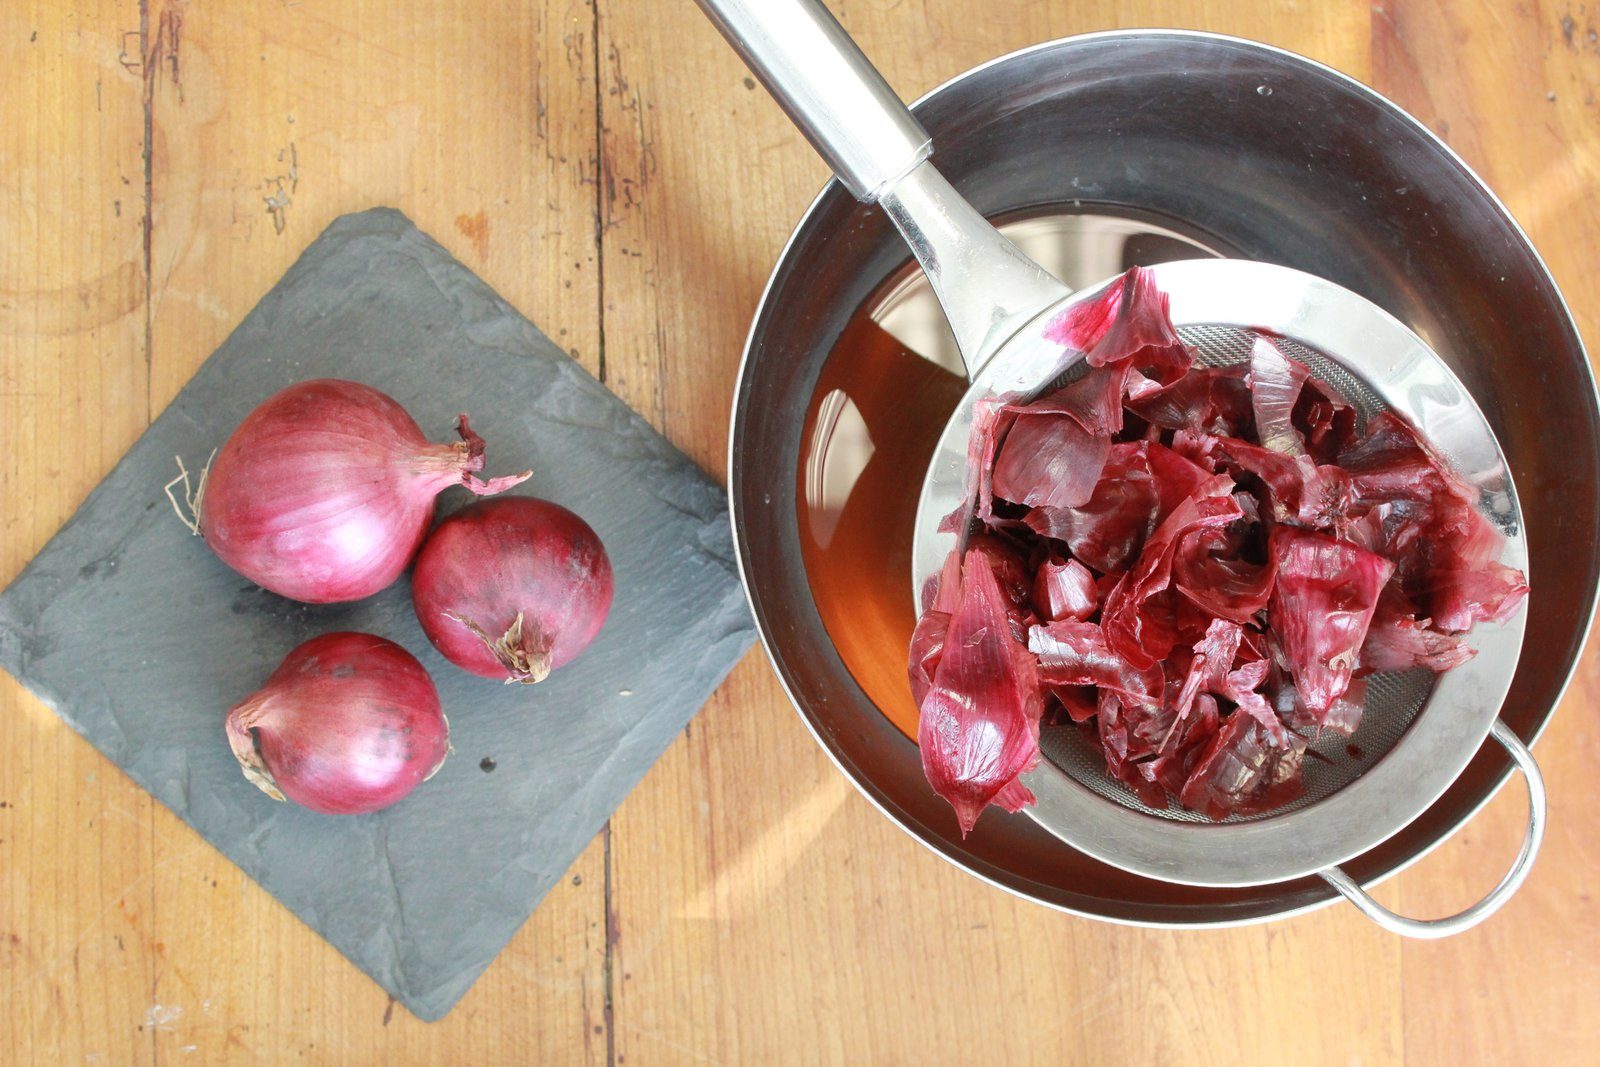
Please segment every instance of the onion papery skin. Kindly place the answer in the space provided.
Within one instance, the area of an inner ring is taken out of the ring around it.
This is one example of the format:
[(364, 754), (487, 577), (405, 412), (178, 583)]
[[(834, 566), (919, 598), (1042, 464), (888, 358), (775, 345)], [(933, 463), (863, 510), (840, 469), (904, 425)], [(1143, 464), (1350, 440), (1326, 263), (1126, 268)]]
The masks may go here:
[(470, 476), (484, 466), (484, 444), (461, 415), (457, 425), (461, 442), (430, 445), (411, 416), (392, 398), (366, 385), (335, 379), (319, 379), (288, 386), (255, 408), (218, 451), (204, 478), (198, 509), (199, 533), (221, 560), (238, 573), (272, 592), (306, 603), (347, 602), (373, 595), (394, 582), (413, 558), (432, 521), (435, 496), (450, 485), (464, 485), (479, 496), (499, 492), (526, 478), (526, 474), (482, 481)]
[(518, 495), (477, 502), (446, 518), (428, 538), (417, 558), (412, 581), (414, 607), (425, 634), (447, 659), (471, 673), (510, 682), (537, 682), (587, 649), (603, 625), (613, 598), (613, 570), (599, 537), (580, 517), (558, 504)]
[(261, 689), (230, 709), (226, 721), (227, 739), (247, 778), (269, 795), (326, 814), (359, 814), (381, 810), (401, 800), (439, 769), (449, 752), (449, 728), (432, 679), (417, 659), (396, 643), (365, 633), (341, 632), (314, 637), (291, 651)]

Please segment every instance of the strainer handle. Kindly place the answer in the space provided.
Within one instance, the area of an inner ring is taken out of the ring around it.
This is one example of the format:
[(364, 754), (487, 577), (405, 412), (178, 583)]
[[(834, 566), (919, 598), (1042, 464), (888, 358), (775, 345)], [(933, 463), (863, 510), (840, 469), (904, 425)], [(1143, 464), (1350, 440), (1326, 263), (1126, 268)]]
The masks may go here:
[(1331, 867), (1318, 872), (1320, 876), (1377, 924), (1391, 933), (1419, 939), (1436, 939), (1462, 932), (1484, 921), (1510, 899), (1526, 879), (1543, 838), (1547, 811), (1546, 790), (1539, 768), (1527, 746), (1502, 720), (1496, 719), (1490, 733), (1506, 750), (1525, 778), (1529, 796), (1529, 815), (1522, 847), (1511, 868), (1494, 889), (1472, 906), (1452, 916), (1429, 920), (1420, 920), (1400, 915), (1380, 904), (1340, 868)]

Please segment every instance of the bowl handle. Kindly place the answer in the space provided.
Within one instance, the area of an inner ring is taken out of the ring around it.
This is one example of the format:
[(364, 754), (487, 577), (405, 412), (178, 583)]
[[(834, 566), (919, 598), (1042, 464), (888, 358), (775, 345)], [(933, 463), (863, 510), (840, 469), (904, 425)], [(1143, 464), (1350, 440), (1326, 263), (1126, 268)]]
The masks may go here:
[(1521, 849), (1510, 870), (1490, 892), (1475, 904), (1452, 916), (1429, 920), (1421, 920), (1402, 916), (1380, 904), (1337, 866), (1318, 871), (1319, 875), (1378, 925), (1391, 933), (1419, 939), (1437, 939), (1465, 931), (1485, 920), (1509, 900), (1526, 879), (1543, 838), (1547, 813), (1546, 790), (1538, 765), (1526, 745), (1502, 720), (1496, 719), (1490, 733), (1506, 750), (1525, 777), (1529, 795), (1529, 812), (1526, 832)]

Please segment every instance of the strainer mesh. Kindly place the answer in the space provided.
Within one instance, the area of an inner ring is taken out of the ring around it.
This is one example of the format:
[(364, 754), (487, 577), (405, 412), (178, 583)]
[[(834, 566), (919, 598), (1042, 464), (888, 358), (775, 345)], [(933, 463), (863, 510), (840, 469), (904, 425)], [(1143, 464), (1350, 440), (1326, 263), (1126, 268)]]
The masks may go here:
[[(1225, 822), (1237, 822), (1286, 813), (1324, 799), (1369, 769), (1399, 741), (1431, 693), (1437, 676), (1425, 669), (1370, 675), (1362, 722), (1352, 737), (1329, 733), (1311, 741), (1303, 766), (1305, 792), (1300, 799), (1260, 816), (1230, 816)], [(1106, 772), (1103, 754), (1081, 728), (1066, 721), (1041, 728), (1040, 746), (1044, 757), (1083, 786), (1126, 807), (1178, 821), (1209, 822), (1206, 817), (1170, 802), (1166, 808), (1151, 808)], [(1311, 371), (1357, 409), (1359, 424), (1385, 407), (1375, 392), (1343, 365), (1317, 351), (1286, 339), (1273, 339), (1287, 355), (1307, 365)], [(1227, 325), (1194, 325), (1179, 328), (1181, 338), (1196, 349), (1197, 362), (1208, 367), (1248, 363), (1254, 338), (1250, 331)]]

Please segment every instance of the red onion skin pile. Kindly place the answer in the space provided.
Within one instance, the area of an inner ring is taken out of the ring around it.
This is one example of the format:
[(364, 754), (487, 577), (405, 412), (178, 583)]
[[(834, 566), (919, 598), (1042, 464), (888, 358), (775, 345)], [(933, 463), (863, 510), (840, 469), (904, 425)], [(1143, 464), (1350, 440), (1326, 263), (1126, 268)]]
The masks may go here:
[(232, 708), (226, 719), (226, 735), (246, 777), (269, 795), (326, 814), (356, 814), (377, 811), (398, 802), (439, 769), (449, 751), (448, 727), (434, 684), (422, 665), (401, 646), (382, 638), (363, 633), (345, 632), (317, 636), (292, 650), (261, 689)]
[(580, 517), (552, 502), (521, 496), (476, 502), (445, 519), (424, 544), (413, 573), (413, 604), (425, 634), (447, 659), (473, 674), (505, 681), (536, 682), (581, 653), (601, 630), (613, 598), (612, 568), (599, 537)]
[(927, 781), (951, 804), (964, 834), (990, 803), (1013, 813), (1035, 800), (1020, 776), (1038, 764), (1040, 722), (1074, 723), (1105, 758), (1106, 774), (1153, 808), (1176, 803), (1211, 819), (1267, 812), (1301, 795), (1309, 741), (1324, 733), (1350, 736), (1361, 723), (1369, 674), (1420, 667), (1443, 672), (1473, 656), (1464, 636), (1477, 622), (1503, 622), (1519, 609), (1528, 591), (1525, 575), (1499, 562), (1503, 536), (1479, 510), (1479, 495), (1403, 419), (1386, 410), (1360, 423), (1355, 409), (1260, 331), (1246, 366), (1202, 367), (1177, 332), (1151, 273), (1135, 268), (1045, 326), (1045, 337), (1082, 356), (1084, 373), (1040, 396), (983, 398), (973, 408), (965, 502), (941, 526), (968, 536), (926, 588), (908, 656), (909, 688), (920, 709), (919, 744)]
[(319, 379), (291, 385), (266, 400), (249, 415), (217, 453), (204, 478), (198, 509), (199, 532), (218, 557), (236, 572), (275, 593), (310, 604), (358, 600), (377, 593), (395, 581), (415, 555), (433, 517), (435, 496), (450, 485), (463, 485), (479, 496), (497, 493), (529, 477), (527, 473), (480, 482), (469, 475), (484, 468), (484, 444), (461, 415), (457, 426), (462, 442), (430, 445), (413, 419), (396, 401), (367, 385), (335, 379)]

